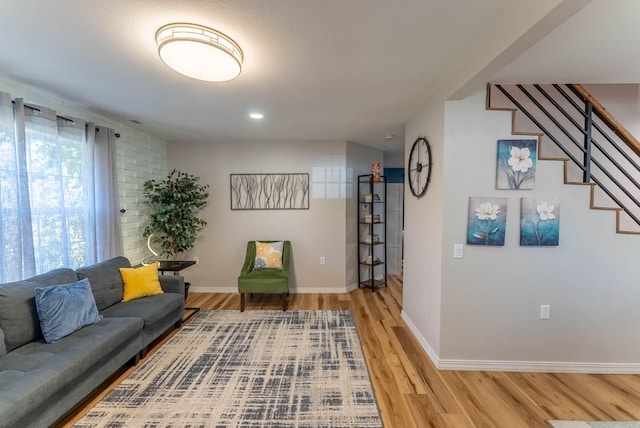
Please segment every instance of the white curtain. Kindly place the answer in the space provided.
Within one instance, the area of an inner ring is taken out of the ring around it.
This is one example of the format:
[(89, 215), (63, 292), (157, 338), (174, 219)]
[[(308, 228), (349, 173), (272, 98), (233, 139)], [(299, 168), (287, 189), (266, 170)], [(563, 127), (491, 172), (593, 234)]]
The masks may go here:
[(13, 126), (16, 119), (24, 122), (24, 116), (22, 112), (22, 100), (16, 100), (16, 109), (18, 113), (14, 121), (14, 108), (9, 94), (0, 92), (0, 261), (1, 265), (0, 274), (0, 281), (4, 282), (10, 280), (21, 279), (23, 272), (35, 273), (35, 263), (33, 245), (26, 164), (26, 153), (24, 141), (24, 128), (18, 129)]
[(115, 131), (110, 128), (96, 126), (92, 123), (87, 123), (88, 140), (93, 148), (95, 162), (94, 171), (94, 193), (99, 196), (90, 198), (94, 203), (94, 208), (96, 215), (95, 237), (96, 235), (95, 256), (96, 261), (104, 260), (123, 254), (123, 247), (119, 207), (119, 196), (116, 170), (116, 142)]
[(102, 260), (122, 253), (117, 187), (115, 173), (115, 138), (111, 129), (100, 128), (106, 138), (96, 138), (97, 128), (92, 124), (87, 124), (81, 119), (57, 116), (55, 111), (41, 106), (25, 105), (22, 99), (17, 99), (12, 103), (10, 95), (0, 92), (0, 282), (21, 279), (59, 267), (75, 268)]

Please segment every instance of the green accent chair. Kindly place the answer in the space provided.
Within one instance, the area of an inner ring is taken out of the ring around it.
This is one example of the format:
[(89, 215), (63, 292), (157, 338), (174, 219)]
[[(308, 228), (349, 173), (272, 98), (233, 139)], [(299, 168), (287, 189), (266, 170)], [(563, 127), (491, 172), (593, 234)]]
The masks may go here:
[[(256, 241), (249, 241), (247, 245), (246, 256), (238, 281), (238, 289), (241, 297), (240, 312), (245, 311), (245, 294), (282, 294), (282, 299), (283, 311), (286, 311), (288, 305), (289, 285), (289, 270), (291, 254), (291, 245), (290, 241), (283, 241), (282, 258), (282, 270), (270, 268), (254, 269), (254, 264), (256, 256)], [(277, 241), (258, 241), (261, 242), (279, 242)]]

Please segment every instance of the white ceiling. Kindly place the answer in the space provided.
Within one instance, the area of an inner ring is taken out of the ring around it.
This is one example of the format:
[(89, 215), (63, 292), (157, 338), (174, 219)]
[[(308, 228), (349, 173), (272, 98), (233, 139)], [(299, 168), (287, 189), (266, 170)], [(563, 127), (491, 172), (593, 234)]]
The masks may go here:
[(640, 44), (640, 0), (594, 0), (587, 6), (494, 76), (493, 81), (517, 83), (603, 83), (607, 84), (624, 83), (640, 83), (640, 56), (637, 51)]
[[(178, 0), (55, 0), (0, 0), (0, 75), (45, 90), (77, 107), (92, 110), (120, 120), (139, 120), (139, 128), (172, 142), (190, 141), (203, 142), (254, 140), (310, 141), (353, 141), (386, 150), (404, 147), (404, 123), (441, 87), (466, 56), (471, 58), (531, 0)], [(492, 80), (579, 81), (583, 70), (594, 81), (607, 84), (614, 70), (622, 70), (601, 53), (619, 55), (622, 47), (639, 45), (638, 26), (640, 0), (596, 0), (568, 22), (573, 30), (567, 34), (562, 27), (541, 42), (499, 74)], [(192, 80), (169, 70), (159, 59), (153, 36), (159, 27), (172, 22), (193, 22), (216, 29), (232, 37), (243, 49), (245, 58), (241, 75), (231, 82), (209, 83)], [(600, 21), (589, 24), (595, 48), (575, 49), (585, 31), (578, 18), (585, 13), (587, 22), (597, 15)], [(640, 56), (628, 58), (627, 79), (640, 77)], [(258, 110), (266, 116), (259, 122), (248, 119), (248, 112)], [(586, 0), (563, 0), (564, 4), (583, 4)], [(556, 4), (558, 0), (535, 0), (540, 4)], [(387, 134), (397, 134), (396, 139), (384, 139)]]

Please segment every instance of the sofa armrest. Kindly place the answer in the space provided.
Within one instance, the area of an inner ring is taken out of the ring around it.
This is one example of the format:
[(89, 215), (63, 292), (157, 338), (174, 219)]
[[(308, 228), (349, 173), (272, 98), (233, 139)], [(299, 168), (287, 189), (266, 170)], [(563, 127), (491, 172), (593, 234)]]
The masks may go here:
[(179, 275), (158, 275), (161, 287), (165, 293), (174, 293), (181, 294), (184, 298), (185, 292), (185, 288), (184, 277)]

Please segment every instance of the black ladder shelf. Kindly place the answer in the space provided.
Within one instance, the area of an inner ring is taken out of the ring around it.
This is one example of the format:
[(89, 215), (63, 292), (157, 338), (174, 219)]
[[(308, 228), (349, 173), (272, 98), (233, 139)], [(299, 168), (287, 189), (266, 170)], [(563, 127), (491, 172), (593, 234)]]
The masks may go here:
[(375, 181), (373, 174), (358, 175), (358, 287), (370, 287), (372, 291), (381, 286), (387, 286), (386, 247), (386, 180), (384, 176), (380, 176), (380, 181)]

